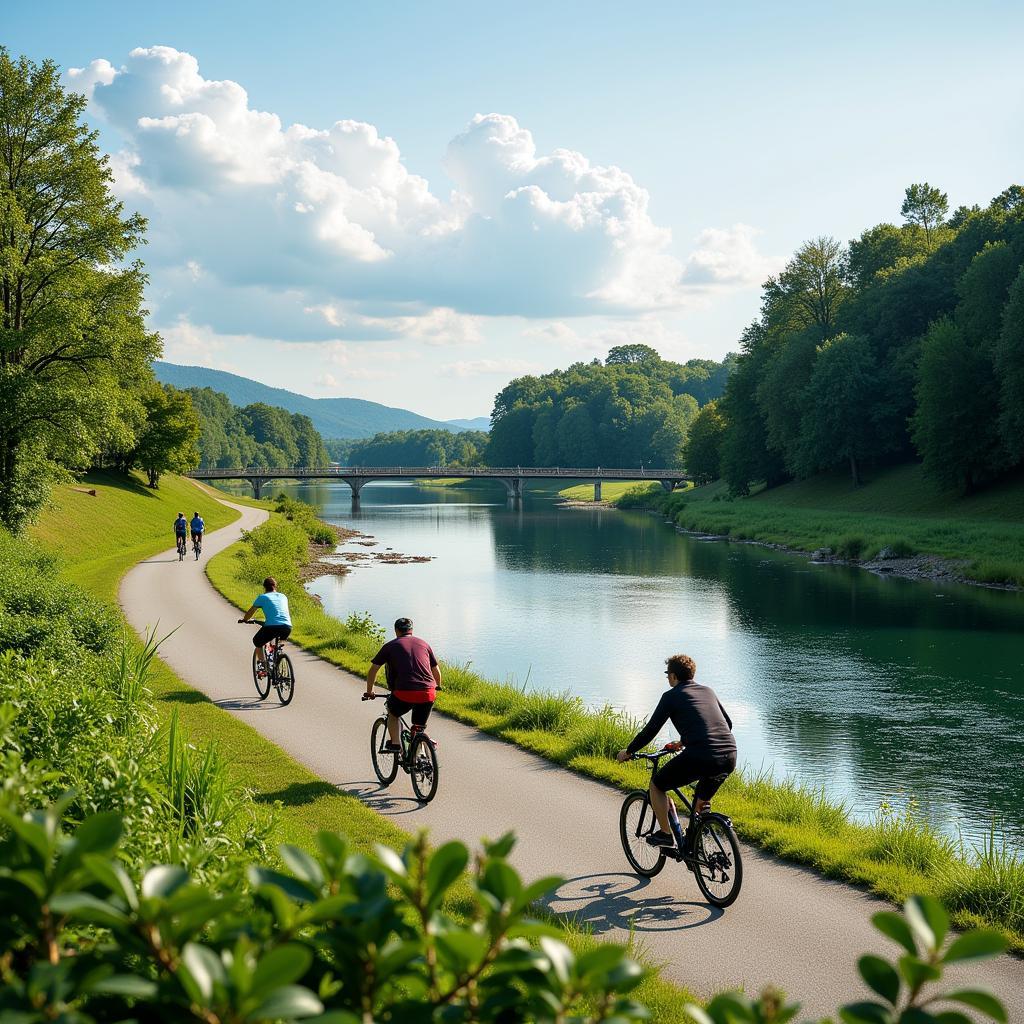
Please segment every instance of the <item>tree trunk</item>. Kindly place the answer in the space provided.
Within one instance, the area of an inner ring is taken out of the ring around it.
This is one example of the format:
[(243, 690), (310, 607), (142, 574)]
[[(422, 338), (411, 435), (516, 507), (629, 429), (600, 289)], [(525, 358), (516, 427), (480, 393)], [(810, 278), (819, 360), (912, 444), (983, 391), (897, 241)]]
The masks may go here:
[(849, 454), (849, 462), (853, 486), (858, 488), (861, 484), (861, 480), (858, 462), (856, 458), (853, 454)]
[(157, 489), (160, 472), (152, 468), (147, 469), (149, 484), (152, 489)]

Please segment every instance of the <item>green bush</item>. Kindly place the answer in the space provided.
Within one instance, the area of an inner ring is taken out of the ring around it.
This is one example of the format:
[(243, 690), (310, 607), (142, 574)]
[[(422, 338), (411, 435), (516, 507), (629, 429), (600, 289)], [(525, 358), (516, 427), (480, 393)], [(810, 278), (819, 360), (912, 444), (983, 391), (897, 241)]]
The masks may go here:
[(838, 555), (842, 558), (852, 560), (856, 560), (860, 558), (868, 543), (865, 537), (858, 535), (849, 534), (842, 537), (832, 546)]

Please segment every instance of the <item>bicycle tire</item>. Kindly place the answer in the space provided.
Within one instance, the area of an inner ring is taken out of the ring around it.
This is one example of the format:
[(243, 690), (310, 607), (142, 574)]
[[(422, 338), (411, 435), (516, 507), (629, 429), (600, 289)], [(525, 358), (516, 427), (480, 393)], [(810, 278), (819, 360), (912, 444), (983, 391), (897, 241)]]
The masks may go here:
[(411, 746), (409, 758), (410, 766), (410, 775), (414, 792), (419, 800), (424, 803), (430, 802), (436, 794), (439, 781), (439, 764), (435, 746), (425, 733), (418, 733)]
[[(723, 815), (711, 813), (702, 816), (693, 839), (692, 847), (696, 854), (692, 865), (699, 888), (709, 903), (718, 908), (728, 907), (737, 899), (742, 886), (743, 874), (742, 857), (735, 831), (730, 820)], [(715, 879), (721, 873), (722, 881)]]
[(385, 786), (390, 785), (397, 776), (399, 767), (398, 758), (395, 753), (387, 753), (383, 751), (383, 744), (388, 741), (387, 732), (387, 722), (382, 718), (378, 718), (374, 723), (371, 730), (371, 755), (374, 771), (380, 783)]
[(625, 856), (636, 873), (644, 877), (655, 877), (663, 868), (667, 859), (664, 850), (646, 843), (646, 836), (657, 829), (657, 823), (648, 793), (638, 790), (628, 794), (623, 802), (620, 813), (620, 838)]
[(184, 560), (186, 553), (186, 548), (183, 542), (177, 545), (177, 551), (179, 559), (179, 562)]
[(259, 665), (258, 651), (254, 648), (252, 659), (252, 667), (253, 679), (256, 690), (261, 700), (266, 699), (269, 694), (271, 686), (271, 680), (268, 672), (261, 678), (259, 674), (260, 664)]
[(287, 706), (291, 701), (294, 695), (294, 688), (295, 680), (292, 662), (287, 654), (279, 653), (275, 661), (274, 672), (274, 683), (277, 689), (279, 699), (282, 706)]

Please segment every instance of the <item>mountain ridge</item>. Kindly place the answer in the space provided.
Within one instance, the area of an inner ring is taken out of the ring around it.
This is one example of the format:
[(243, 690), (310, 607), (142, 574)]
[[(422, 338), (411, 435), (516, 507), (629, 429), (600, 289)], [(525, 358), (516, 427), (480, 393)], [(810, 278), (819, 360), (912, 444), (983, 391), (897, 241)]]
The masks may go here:
[(357, 398), (314, 398), (282, 388), (269, 386), (227, 371), (154, 360), (153, 369), (157, 379), (180, 389), (208, 387), (226, 395), (234, 405), (243, 406), (258, 402), (281, 407), (291, 412), (309, 416), (317, 430), (325, 440), (368, 438), (378, 433), (403, 430), (442, 429), (459, 432), (469, 429), (487, 429), (486, 421), (486, 417), (440, 421), (403, 409)]

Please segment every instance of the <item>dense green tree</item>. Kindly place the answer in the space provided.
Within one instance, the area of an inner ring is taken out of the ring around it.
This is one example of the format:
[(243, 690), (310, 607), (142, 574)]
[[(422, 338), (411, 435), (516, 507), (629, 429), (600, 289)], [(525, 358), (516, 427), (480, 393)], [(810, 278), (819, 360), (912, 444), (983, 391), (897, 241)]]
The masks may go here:
[(804, 427), (802, 433), (801, 469), (804, 476), (843, 463), (848, 464), (853, 485), (860, 486), (862, 461), (884, 450), (873, 421), (872, 408), (877, 388), (877, 366), (869, 341), (862, 337), (843, 334), (824, 342), (820, 348), (804, 397)]
[(818, 339), (813, 328), (794, 333), (790, 342), (772, 350), (763, 371), (755, 393), (764, 428), (766, 446), (780, 457), (790, 474), (799, 473), (801, 438), (803, 426), (804, 394), (810, 381), (818, 354)]
[(992, 200), (991, 206), (1008, 213), (1015, 213), (1024, 211), (1024, 186), (1013, 184), (1002, 192)]
[(834, 238), (822, 236), (803, 243), (777, 278), (770, 278), (765, 286), (765, 315), (769, 321), (778, 320), (769, 325), (798, 329), (815, 328), (819, 339), (827, 338), (834, 332), (839, 309), (847, 295), (847, 255), (842, 244)]
[(350, 442), (347, 460), (349, 465), (371, 467), (394, 466), (477, 466), (481, 464), (483, 451), (487, 444), (488, 436), (485, 432), (475, 431), (456, 432), (437, 429), (423, 429), (381, 433), (369, 438)]
[(957, 284), (958, 302), (955, 313), (956, 324), (967, 342), (992, 353), (996, 347), (1002, 326), (1003, 310), (1010, 287), (1017, 275), (1021, 262), (1019, 254), (1004, 241), (986, 243), (983, 249), (975, 255), (970, 266)]
[(859, 237), (850, 242), (847, 269), (848, 279), (854, 288), (862, 289), (871, 284), (879, 272), (890, 269), (925, 252), (924, 240), (921, 232), (887, 223), (882, 223), (866, 230)]
[(1008, 292), (1008, 299), (1003, 310), (1002, 329), (994, 355), (997, 377), (1000, 383), (1000, 403), (999, 426), (1003, 444), (1010, 458), (1016, 463), (1024, 462), (1024, 267), (1022, 267)]
[(934, 324), (924, 340), (916, 392), (917, 407), (912, 420), (913, 439), (922, 458), (925, 472), (941, 486), (968, 494), (980, 483), (992, 478), (1008, 461), (995, 431), (997, 394), (989, 357), (981, 347), (969, 343), (954, 321), (947, 318)]
[(901, 213), (907, 223), (918, 227), (923, 231), (928, 248), (932, 248), (937, 238), (937, 229), (944, 223), (948, 210), (948, 196), (939, 189), (926, 183), (913, 184), (907, 187)]
[(718, 400), (712, 400), (701, 409), (691, 425), (684, 453), (684, 465), (687, 471), (698, 484), (706, 484), (721, 477), (722, 451), (727, 425)]
[(63, 91), (56, 64), (13, 59), (0, 47), (0, 413), (0, 522), (16, 530), (27, 521), (45, 496), (47, 482), (69, 468), (84, 467), (104, 448), (129, 448), (138, 416), (138, 396), (152, 376), (149, 363), (159, 352), (159, 339), (145, 329), (141, 307), (144, 277), (141, 265), (128, 257), (142, 239), (145, 224), (139, 216), (127, 216), (111, 191), (111, 172), (83, 118), (85, 98)]
[(606, 365), (633, 365), (643, 363), (656, 363), (661, 361), (660, 354), (650, 346), (638, 343), (634, 343), (613, 347), (609, 352), (605, 361)]
[(201, 428), (188, 393), (154, 381), (143, 393), (142, 401), (145, 411), (145, 421), (130, 456), (130, 462), (142, 468), (146, 472), (150, 488), (156, 488), (161, 475), (166, 472), (184, 473), (196, 468), (200, 460), (198, 444)]

